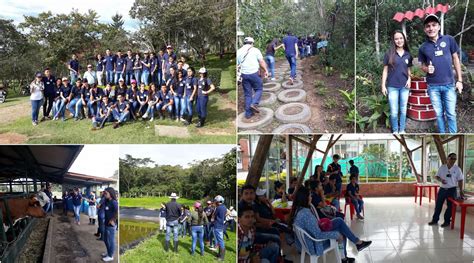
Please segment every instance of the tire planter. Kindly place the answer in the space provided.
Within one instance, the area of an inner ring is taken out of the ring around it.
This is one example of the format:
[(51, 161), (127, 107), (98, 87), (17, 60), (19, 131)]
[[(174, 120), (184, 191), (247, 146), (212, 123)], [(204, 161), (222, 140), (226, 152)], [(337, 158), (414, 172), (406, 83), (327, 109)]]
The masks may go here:
[(407, 117), (408, 117), (416, 121), (423, 121), (421, 122), (431, 121), (436, 119), (436, 114), (431, 103), (430, 98), (427, 92), (428, 87), (424, 77), (423, 79), (415, 79), (411, 81), (410, 86), (410, 92), (408, 102)]
[(274, 93), (268, 92), (263, 92), (262, 95), (262, 97), (260, 101), (259, 105), (263, 106), (267, 105), (270, 105), (276, 102), (277, 98), (277, 97)]
[(296, 79), (293, 81), (293, 85), (290, 85), (289, 81), (286, 81), (281, 84), (281, 86), (285, 89), (293, 89), (302, 88), (303, 86), (303, 82), (300, 80)]
[[(312, 129), (307, 126), (303, 124), (297, 123), (291, 123), (289, 124), (284, 124), (276, 128), (271, 132), (274, 134), (308, 134), (312, 133)], [(290, 132), (288, 132), (288, 130), (293, 130)]]
[(310, 107), (306, 104), (302, 103), (290, 103), (280, 106), (275, 112), (275, 117), (279, 122), (286, 123), (304, 123), (310, 120), (311, 116), (311, 111)]
[(245, 112), (240, 113), (237, 120), (239, 129), (248, 130), (253, 130), (269, 125), (273, 120), (274, 113), (272, 109), (263, 107), (259, 107), (260, 112), (250, 119), (246, 119), (245, 116)]
[(263, 91), (266, 92), (273, 92), (277, 91), (281, 88), (281, 84), (276, 82), (267, 82), (269, 83), (264, 83), (263, 86)]
[(306, 99), (306, 91), (305, 91), (302, 89), (288, 89), (281, 91), (278, 95), (278, 100), (285, 103), (296, 102), (304, 102)]

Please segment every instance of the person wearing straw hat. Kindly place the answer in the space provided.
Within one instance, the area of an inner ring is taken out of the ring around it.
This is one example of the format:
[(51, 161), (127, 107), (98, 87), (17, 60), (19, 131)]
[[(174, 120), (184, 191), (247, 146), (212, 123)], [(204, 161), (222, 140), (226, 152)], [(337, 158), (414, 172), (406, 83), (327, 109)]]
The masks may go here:
[(177, 199), (179, 199), (179, 196), (173, 192), (169, 197), (171, 200), (165, 205), (166, 209), (166, 228), (165, 247), (165, 251), (168, 251), (170, 246), (170, 239), (171, 231), (173, 231), (174, 245), (174, 252), (178, 253), (178, 236), (179, 224), (178, 219), (181, 214), (181, 204), (177, 203)]

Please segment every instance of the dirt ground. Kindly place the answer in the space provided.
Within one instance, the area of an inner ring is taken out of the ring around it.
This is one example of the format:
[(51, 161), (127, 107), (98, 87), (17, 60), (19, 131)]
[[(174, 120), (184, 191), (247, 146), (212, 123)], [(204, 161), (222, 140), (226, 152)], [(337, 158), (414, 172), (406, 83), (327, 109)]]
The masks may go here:
[[(344, 104), (344, 100), (338, 89), (351, 90), (352, 81), (339, 79), (340, 74), (336, 71), (330, 76), (322, 75), (322, 70), (317, 62), (317, 56), (313, 56), (302, 60), (297, 59), (297, 65), (303, 65), (302, 74), (303, 88), (306, 92), (306, 101), (302, 102), (309, 106), (311, 110), (311, 118), (307, 123), (303, 123), (311, 128), (312, 132), (317, 133), (354, 133), (354, 124), (349, 123), (344, 120), (347, 110)], [(282, 124), (275, 119), (272, 123), (264, 127), (259, 128), (258, 131), (264, 133), (271, 133), (276, 128)], [(238, 113), (244, 112), (244, 102), (243, 89), (239, 85), (238, 102)], [(283, 65), (289, 67), (288, 62), (282, 58), (276, 61), (275, 69)], [(268, 107), (275, 111), (280, 106), (284, 104), (277, 100), (274, 104), (264, 107)], [(246, 133), (243, 129), (238, 131), (242, 133)], [(316, 87), (315, 82), (321, 85)], [(280, 89), (276, 94), (284, 89)]]

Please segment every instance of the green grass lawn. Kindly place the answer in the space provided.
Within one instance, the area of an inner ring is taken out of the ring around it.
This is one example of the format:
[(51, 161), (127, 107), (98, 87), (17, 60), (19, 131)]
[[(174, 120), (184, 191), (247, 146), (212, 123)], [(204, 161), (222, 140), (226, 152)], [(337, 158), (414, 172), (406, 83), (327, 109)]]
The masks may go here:
[[(192, 239), (188, 236), (179, 239), (178, 253), (170, 252), (165, 252), (164, 248), (165, 238), (164, 232), (159, 234), (155, 234), (148, 238), (132, 249), (128, 250), (122, 255), (120, 257), (120, 261), (125, 263), (144, 262), (165, 262), (169, 263), (180, 262), (186, 263), (205, 262), (214, 262), (215, 261), (216, 252), (209, 250), (206, 246), (203, 258), (199, 254), (199, 245), (197, 245), (197, 253), (193, 256), (191, 256), (191, 252)], [(235, 263), (236, 257), (236, 233), (234, 232), (227, 231), (230, 240), (225, 240), (226, 250), (225, 262)], [(127, 229), (127, 226), (136, 226), (146, 228), (155, 226), (158, 229), (158, 224), (128, 220), (124, 220), (120, 219), (120, 229)], [(120, 233), (120, 240), (122, 243), (122, 232)]]
[(30, 103), (29, 100), (29, 96), (18, 96), (12, 97), (9, 95), (6, 100), (5, 102), (0, 104), (0, 109), (17, 105), (23, 103)]
[[(120, 200), (120, 206), (123, 207), (139, 207), (151, 209), (157, 209), (161, 208), (161, 203), (166, 203), (170, 201), (171, 200), (167, 197), (151, 197), (133, 198), (129, 198), (121, 197)], [(192, 200), (184, 198), (179, 198), (177, 201), (178, 203), (190, 206), (193, 206), (196, 200)]]

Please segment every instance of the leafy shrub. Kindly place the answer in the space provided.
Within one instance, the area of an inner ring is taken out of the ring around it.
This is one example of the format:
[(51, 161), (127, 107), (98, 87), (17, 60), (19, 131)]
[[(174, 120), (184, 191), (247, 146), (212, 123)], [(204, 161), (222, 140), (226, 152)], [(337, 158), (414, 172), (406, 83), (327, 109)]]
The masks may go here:
[(207, 70), (208, 72), (208, 76), (211, 80), (213, 84), (217, 87), (221, 86), (220, 85), (222, 69), (216, 69), (212, 68)]

